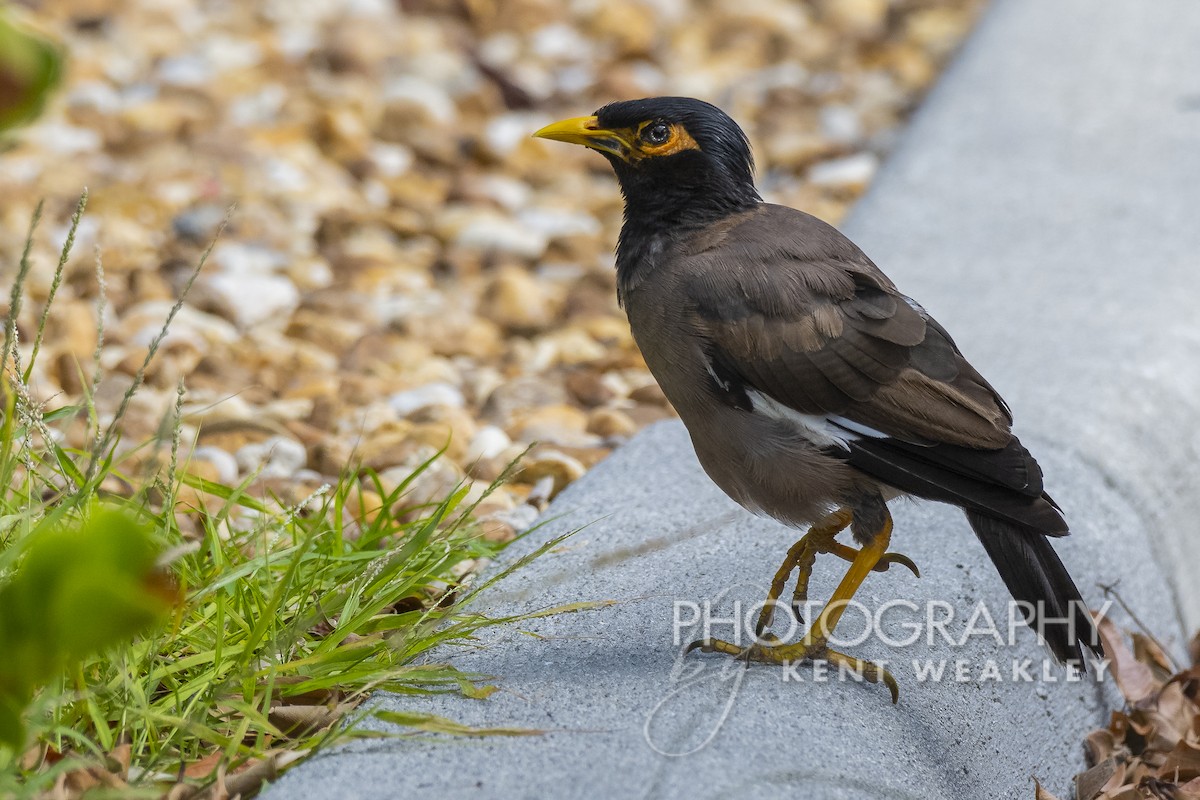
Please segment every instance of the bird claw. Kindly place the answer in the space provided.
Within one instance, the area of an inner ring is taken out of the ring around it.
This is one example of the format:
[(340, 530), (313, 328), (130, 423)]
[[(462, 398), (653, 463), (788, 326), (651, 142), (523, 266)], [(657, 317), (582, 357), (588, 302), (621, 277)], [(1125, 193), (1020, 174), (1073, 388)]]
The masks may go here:
[(910, 558), (900, 553), (894, 552), (889, 552), (880, 557), (880, 561), (871, 569), (878, 572), (886, 572), (892, 564), (899, 564), (904, 566), (912, 572), (916, 578), (920, 578), (919, 568)]

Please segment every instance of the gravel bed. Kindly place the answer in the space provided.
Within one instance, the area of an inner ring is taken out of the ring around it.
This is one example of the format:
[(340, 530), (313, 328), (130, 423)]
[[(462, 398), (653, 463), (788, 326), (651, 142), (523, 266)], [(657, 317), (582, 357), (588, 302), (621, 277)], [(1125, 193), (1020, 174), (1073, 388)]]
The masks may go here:
[[(741, 121), (754, 142), (763, 194), (836, 222), (871, 179), (902, 122), (974, 21), (980, 0), (457, 0), (266, 0), (256, 3), (173, 0), (26, 0), (33, 19), (67, 46), (71, 60), (66, 86), (44, 118), (0, 152), (0, 266), (12, 279), (36, 200), (48, 201), (19, 330), (28, 349), (50, 287), (58, 247), (81, 188), (90, 187), (89, 207), (33, 373), (32, 390), (51, 409), (79, 399), (96, 345), (99, 296), (93, 251), (102, 251), (106, 286), (102, 382), (95, 398), (102, 419), (113, 414), (163, 320), (232, 202), (238, 206), (190, 293), (125, 420), (125, 449), (151, 438), (172, 413), (180, 380), (186, 386), (183, 439), (189, 472), (230, 484), (255, 474), (255, 490), (292, 503), (358, 461), (379, 471), (386, 488), (445, 445), (448, 454), (414, 485), (414, 499), (438, 495), (466, 476), (488, 480), (532, 444), (519, 477), (481, 507), (496, 538), (528, 525), (534, 510), (643, 426), (672, 413), (642, 362), (615, 301), (612, 248), (621, 223), (621, 201), (607, 164), (593, 154), (529, 138), (532, 131), (556, 118), (584, 114), (613, 99), (662, 94), (692, 94), (720, 104)], [(154, 467), (152, 449), (131, 453), (128, 470)]]

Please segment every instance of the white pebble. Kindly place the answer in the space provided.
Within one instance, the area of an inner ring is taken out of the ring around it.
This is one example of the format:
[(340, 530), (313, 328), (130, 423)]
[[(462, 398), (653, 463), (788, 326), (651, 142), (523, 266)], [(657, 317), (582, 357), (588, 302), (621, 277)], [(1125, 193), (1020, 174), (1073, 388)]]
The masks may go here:
[(399, 417), (404, 418), (422, 409), (432, 406), (438, 406), (454, 408), (462, 408), (465, 402), (462, 392), (456, 387), (444, 382), (435, 382), (392, 394), (389, 399), (389, 404)]
[(289, 279), (281, 276), (269, 275), (213, 273), (203, 283), (205, 298), (211, 300), (224, 315), (241, 328), (247, 328), (274, 318), (279, 324), (283, 324), (300, 303), (299, 291)]
[(869, 182), (874, 175), (879, 165), (878, 158), (872, 153), (864, 152), (841, 158), (816, 163), (809, 171), (808, 176), (809, 181), (816, 185), (838, 187), (862, 186)]
[(537, 258), (543, 254), (548, 244), (547, 236), (526, 226), (515, 220), (492, 214), (479, 214), (465, 224), (456, 236), (456, 243), (465, 248), (506, 253), (525, 258)]
[(491, 425), (486, 425), (480, 428), (469, 444), (466, 451), (466, 463), (472, 463), (478, 461), (491, 459), (499, 456), (505, 452), (512, 444), (510, 437), (499, 427)]
[(238, 480), (238, 463), (236, 458), (231, 454), (219, 448), (212, 446), (200, 446), (191, 451), (190, 461), (205, 461), (213, 465), (217, 473), (216, 478), (217, 482), (227, 486), (233, 486)]
[(306, 465), (307, 455), (305, 448), (301, 443), (287, 437), (277, 435), (271, 437), (263, 442), (246, 444), (237, 451), (236, 456), (237, 465), (245, 473), (260, 471), (261, 477), (273, 477), (284, 478), (291, 477)]

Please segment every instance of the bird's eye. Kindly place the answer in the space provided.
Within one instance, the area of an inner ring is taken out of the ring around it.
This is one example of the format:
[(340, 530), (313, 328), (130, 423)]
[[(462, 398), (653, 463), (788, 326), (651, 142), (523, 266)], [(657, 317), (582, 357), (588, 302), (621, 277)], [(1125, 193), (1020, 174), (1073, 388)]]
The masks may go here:
[(652, 145), (661, 145), (666, 143), (671, 137), (671, 128), (665, 123), (659, 122), (649, 126), (643, 131), (642, 136), (643, 140)]

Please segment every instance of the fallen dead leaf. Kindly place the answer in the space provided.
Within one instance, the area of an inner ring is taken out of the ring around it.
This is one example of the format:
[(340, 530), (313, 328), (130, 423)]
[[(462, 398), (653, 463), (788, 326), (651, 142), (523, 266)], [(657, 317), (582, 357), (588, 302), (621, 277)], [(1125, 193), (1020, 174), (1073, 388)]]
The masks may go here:
[[(1084, 740), (1090, 768), (1076, 776), (1076, 800), (1200, 800), (1200, 663), (1178, 671), (1154, 637), (1139, 633), (1125, 634), (1106, 618), (1099, 621), (1100, 632), (1116, 683), (1126, 700), (1126, 709), (1113, 711), (1107, 728), (1095, 730)], [(1200, 657), (1200, 633), (1192, 639), (1188, 652), (1194, 660)], [(1037, 800), (1046, 800), (1051, 796), (1038, 786)]]
[(205, 779), (212, 775), (225, 756), (223, 751), (215, 751), (200, 759), (187, 765), (183, 772), (184, 777), (196, 779)]
[(1035, 777), (1034, 781), (1035, 785), (1035, 800), (1059, 800), (1059, 798), (1043, 788), (1039, 781)]
[(1119, 772), (1123, 775), (1123, 770), (1119, 766), (1114, 758), (1106, 758), (1084, 772), (1077, 775), (1075, 779), (1076, 787), (1076, 800), (1092, 800), (1103, 792), (1115, 775)]
[(1147, 701), (1161, 687), (1161, 683), (1155, 679), (1153, 672), (1148, 665), (1137, 660), (1126, 642), (1125, 638), (1109, 618), (1101, 617), (1098, 626), (1105, 652), (1111, 663), (1110, 669), (1118, 687), (1129, 704), (1136, 707)]

